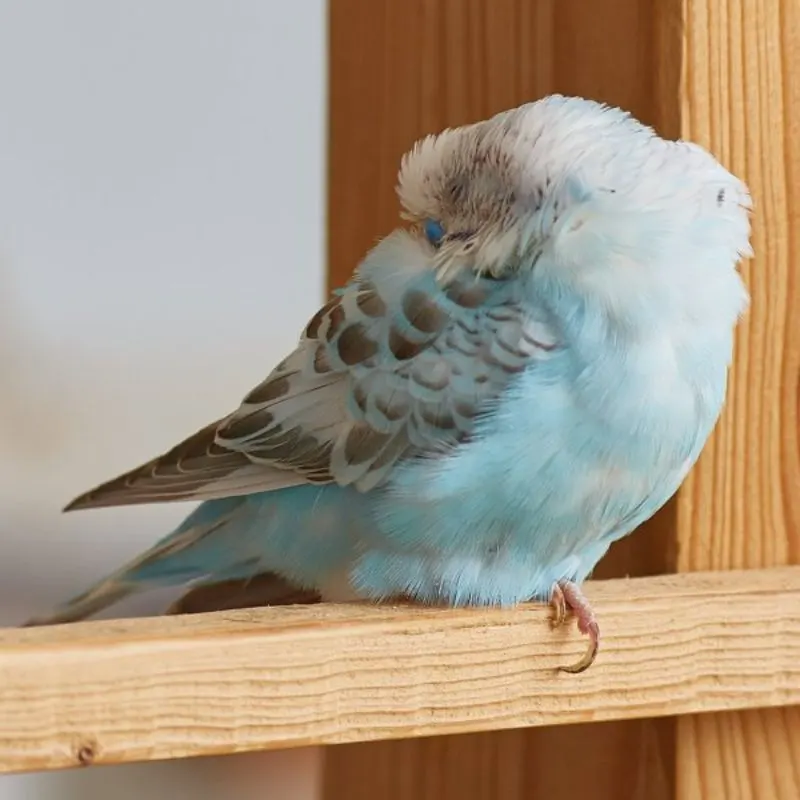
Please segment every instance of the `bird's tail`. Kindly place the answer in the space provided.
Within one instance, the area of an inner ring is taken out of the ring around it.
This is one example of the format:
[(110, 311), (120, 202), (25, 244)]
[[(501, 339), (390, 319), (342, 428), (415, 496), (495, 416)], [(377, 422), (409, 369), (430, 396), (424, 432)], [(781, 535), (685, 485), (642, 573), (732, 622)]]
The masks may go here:
[(225, 529), (234, 534), (238, 523), (247, 521), (241, 519), (245, 496), (208, 501), (199, 506), (175, 531), (120, 569), (46, 615), (32, 618), (23, 627), (68, 623), (84, 619), (130, 595), (147, 589), (184, 584), (213, 575), (215, 581), (254, 575), (259, 571), (252, 558), (235, 557), (236, 548), (231, 547), (230, 539), (214, 535)]

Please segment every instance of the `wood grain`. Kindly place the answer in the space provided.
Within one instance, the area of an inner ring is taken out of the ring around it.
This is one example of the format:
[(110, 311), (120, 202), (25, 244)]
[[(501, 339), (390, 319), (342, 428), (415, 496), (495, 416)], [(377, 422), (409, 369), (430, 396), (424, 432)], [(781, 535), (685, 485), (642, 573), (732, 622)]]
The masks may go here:
[(237, 752), (249, 750), (620, 719), (728, 709), (781, 706), (800, 701), (800, 567), (769, 570), (591, 582), (587, 589), (602, 622), (606, 645), (594, 667), (579, 677), (555, 669), (579, 655), (586, 644), (574, 630), (551, 631), (548, 607), (533, 604), (512, 611), (431, 609), (324, 604), (0, 631), (0, 772)]
[[(680, 0), (593, 0), (442, 0), (329, 0), (329, 285), (336, 288), (346, 280), (369, 247), (399, 224), (395, 185), (400, 156), (417, 138), (445, 127), (471, 122), (553, 92), (581, 95), (624, 107), (668, 137), (680, 134), (680, 104), (682, 4)], [(519, 775), (515, 794), (507, 785), (503, 800), (523, 800), (555, 793), (590, 800), (633, 798), (660, 800), (674, 795), (674, 727), (672, 719), (640, 719), (559, 729), (537, 729), (504, 734), (502, 753), (493, 734), (457, 737), (446, 743), (433, 740), (335, 748), (327, 753), (325, 800), (350, 800), (356, 784), (364, 797), (391, 797), (395, 800), (495, 800), (494, 787), (482, 775), (498, 759), (497, 772)], [(675, 507), (672, 503), (636, 534), (615, 544), (599, 566), (596, 577), (658, 574), (675, 570)], [(593, 771), (572, 768), (577, 753), (592, 754)], [(452, 769), (444, 781), (437, 765), (445, 752)], [(646, 742), (648, 756), (630, 760), (630, 753), (639, 753)], [(386, 754), (380, 766), (372, 754), (378, 749)]]
[[(800, 71), (800, 4), (776, 0), (687, 0), (682, 125), (684, 135), (705, 145), (751, 185), (755, 206), (753, 242), (757, 258), (744, 269), (753, 302), (739, 339), (727, 410), (714, 438), (678, 499), (679, 569), (684, 570), (741, 568), (800, 563), (800, 443), (798, 421), (800, 375), (800, 290), (797, 231), (800, 224), (800, 86), (796, 78)], [(800, 798), (800, 707), (682, 718), (679, 722), (677, 745), (677, 798), (724, 798), (728, 800)]]
[[(327, 748), (326, 792), (337, 792), (351, 800), (405, 800), (412, 797), (421, 800), (437, 800), (462, 795), (487, 800), (532, 800), (536, 798), (581, 797), (563, 790), (578, 785), (571, 773), (580, 772), (589, 785), (595, 780), (609, 798), (640, 798), (648, 800), (672, 800), (671, 788), (674, 765), (663, 758), (663, 743), (653, 738), (660, 730), (654, 723), (641, 728), (642, 736), (631, 745), (624, 720), (531, 729), (523, 736), (519, 730), (501, 730), (485, 733), (390, 741), (374, 741), (358, 745), (358, 752), (370, 766), (369, 781), (362, 780), (364, 772), (355, 759), (330, 759), (331, 754), (356, 746), (348, 745)], [(550, 755), (559, 745), (571, 763), (559, 771), (550, 763)], [(543, 750), (529, 734), (533, 731), (546, 735), (549, 746)], [(584, 737), (589, 746), (582, 750), (573, 748), (577, 735)], [(598, 747), (593, 743), (601, 736), (608, 746)], [(397, 770), (398, 759), (404, 769)]]
[(330, 0), (328, 243), (330, 287), (341, 286), (374, 242), (400, 224), (395, 187), (400, 158), (420, 136), (477, 120), (553, 92), (582, 95), (626, 108), (667, 135), (678, 135), (679, 6), (673, 1), (655, 5), (648, 0), (595, 0), (591, 16), (582, 0), (362, 0)]

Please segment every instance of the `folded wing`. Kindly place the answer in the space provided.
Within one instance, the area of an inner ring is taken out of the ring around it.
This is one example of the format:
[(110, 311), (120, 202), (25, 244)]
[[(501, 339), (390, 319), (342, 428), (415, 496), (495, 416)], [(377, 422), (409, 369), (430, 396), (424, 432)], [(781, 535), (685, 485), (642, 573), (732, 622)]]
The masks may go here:
[[(75, 499), (68, 509), (177, 500), (197, 500), (278, 489), (307, 482), (352, 485), (363, 492), (381, 484), (400, 460), (416, 456), (435, 457), (464, 441), (473, 431), (478, 416), (488, 411), (519, 372), (557, 346), (545, 319), (534, 317), (518, 295), (518, 282), (478, 278), (472, 272), (454, 276), (441, 285), (431, 270), (398, 266), (398, 254), (404, 252), (402, 238), (409, 258), (419, 257), (418, 248), (407, 234), (397, 234), (380, 244), (347, 286), (310, 320), (296, 349), (264, 381), (253, 389), (233, 414), (199, 431), (160, 457)], [(377, 253), (389, 243), (391, 253)]]

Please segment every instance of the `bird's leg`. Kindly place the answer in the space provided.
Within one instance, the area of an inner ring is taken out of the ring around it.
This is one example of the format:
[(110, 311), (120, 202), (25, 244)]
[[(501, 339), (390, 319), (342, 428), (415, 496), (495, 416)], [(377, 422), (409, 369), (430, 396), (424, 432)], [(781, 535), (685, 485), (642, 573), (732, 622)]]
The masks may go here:
[(600, 635), (599, 626), (589, 602), (583, 593), (579, 585), (571, 581), (563, 580), (553, 585), (550, 601), (554, 608), (555, 615), (552, 621), (553, 627), (558, 627), (565, 622), (568, 610), (572, 612), (577, 620), (579, 631), (589, 637), (590, 643), (586, 654), (575, 664), (558, 668), (563, 671), (575, 674), (585, 671), (594, 661), (598, 652)]

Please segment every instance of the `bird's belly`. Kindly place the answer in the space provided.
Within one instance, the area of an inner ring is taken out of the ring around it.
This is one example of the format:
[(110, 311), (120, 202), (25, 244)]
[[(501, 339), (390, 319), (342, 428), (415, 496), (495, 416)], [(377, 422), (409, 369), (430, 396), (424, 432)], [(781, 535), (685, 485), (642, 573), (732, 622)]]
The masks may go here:
[(424, 600), (443, 600), (452, 604), (508, 604), (548, 596), (554, 582), (564, 578), (582, 581), (593, 569), (613, 541), (627, 534), (649, 517), (675, 492), (702, 445), (696, 419), (663, 420), (653, 434), (642, 420), (630, 419), (628, 429), (617, 430), (573, 410), (554, 386), (552, 393), (539, 392), (536, 417), (525, 416), (509, 408), (483, 436), (444, 460), (419, 462), (399, 471), (393, 483), (374, 506), (375, 536), (367, 545), (354, 571), (354, 581), (366, 595), (381, 596), (402, 592)]
[(620, 469), (604, 470), (599, 464), (582, 472), (559, 467), (550, 475), (546, 469), (533, 480), (532, 476), (508, 475), (494, 483), (484, 478), (460, 496), (426, 500), (423, 496), (403, 502), (396, 497), (378, 509), (375, 532), (356, 567), (353, 582), (367, 595), (379, 597), (405, 593), (425, 601), (444, 601), (450, 604), (509, 605), (529, 599), (547, 598), (554, 582), (563, 579), (582, 581), (593, 569), (612, 543), (655, 512), (679, 485), (678, 470), (654, 486), (653, 481)]

